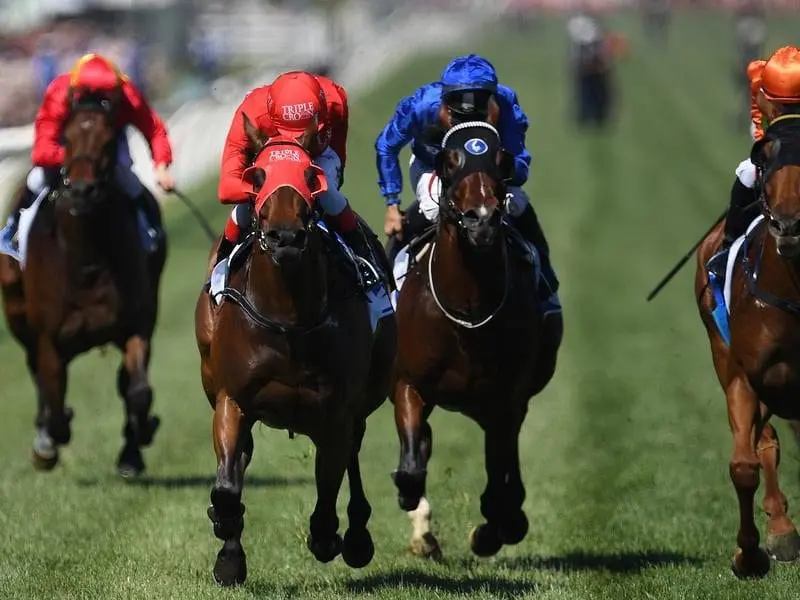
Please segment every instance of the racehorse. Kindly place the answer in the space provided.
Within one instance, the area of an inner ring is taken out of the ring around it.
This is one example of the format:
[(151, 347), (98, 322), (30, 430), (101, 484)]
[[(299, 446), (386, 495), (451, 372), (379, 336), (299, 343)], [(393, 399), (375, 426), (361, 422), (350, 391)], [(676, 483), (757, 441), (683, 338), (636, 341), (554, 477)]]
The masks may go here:
[[(725, 303), (717, 284), (709, 280), (706, 263), (719, 246), (724, 228), (724, 221), (706, 237), (698, 250), (695, 289), (698, 307), (709, 338), (715, 371), (727, 398), (728, 417), (735, 444), (729, 470), (739, 503), (740, 523), (732, 569), (738, 577), (764, 576), (770, 568), (770, 557), (781, 562), (792, 562), (800, 557), (800, 535), (787, 513), (788, 503), (777, 482), (780, 451), (778, 436), (769, 421), (773, 415), (792, 420), (800, 418), (800, 258), (800, 115), (777, 117), (770, 114), (771, 124), (763, 138), (754, 144), (750, 157), (758, 171), (757, 189), (761, 215), (744, 240), (740, 260), (734, 247), (730, 252), (736, 265), (727, 267), (730, 274), (729, 319), (724, 320)], [(754, 520), (754, 497), (760, 481), (759, 467), (763, 468), (765, 481), (764, 509), (769, 518), (765, 553), (759, 546), (759, 532)]]
[(462, 413), (484, 428), (487, 486), (481, 498), (481, 511), (487, 522), (470, 533), (471, 550), (480, 557), (496, 554), (504, 544), (517, 544), (527, 535), (528, 523), (522, 508), (525, 493), (519, 468), (518, 437), (531, 397), (541, 392), (553, 376), (563, 327), (560, 313), (543, 318), (537, 291), (535, 254), (502, 217), (506, 183), (513, 174), (513, 155), (502, 149), (496, 129), (496, 109), (488, 121), (458, 124), (447, 132), (436, 160), (436, 172), (442, 184), (439, 219), (431, 243), (410, 248), (418, 261), (409, 268), (397, 300), (398, 352), (391, 393), (400, 445), (400, 463), (393, 476), (401, 509), (408, 511), (414, 528), (409, 549), (416, 555), (437, 559), (441, 557), (440, 545), (430, 530), (430, 505), (425, 497), (426, 470), (432, 449), (432, 431), (427, 419), (435, 406)]
[(153, 396), (148, 374), (152, 337), (156, 323), (160, 280), (167, 253), (165, 234), (154, 252), (148, 254), (143, 247), (133, 204), (114, 182), (117, 137), (113, 125), (114, 114), (105, 106), (95, 103), (75, 106), (64, 128), (65, 162), (53, 190), (41, 199), (29, 230), (24, 268), (7, 255), (0, 256), (0, 277), (5, 315), (10, 331), (25, 350), (27, 365), (37, 390), (38, 408), (35, 424), (38, 431), (31, 454), (35, 468), (49, 471), (58, 463), (59, 447), (70, 442), (73, 410), (65, 405), (68, 364), (78, 355), (99, 346), (114, 344), (125, 354), (117, 375), (117, 389), (125, 404), (124, 444), (116, 465), (121, 476), (133, 477), (145, 469), (141, 448), (151, 443), (160, 421), (151, 412)]
[[(243, 243), (244, 253), (232, 253), (229, 278), (218, 306), (205, 287), (196, 304), (196, 333), (204, 391), (213, 409), (213, 438), (218, 468), (208, 513), (216, 537), (224, 541), (213, 570), (215, 581), (224, 586), (242, 583), (247, 577), (246, 558), (241, 542), (244, 506), (241, 502), (245, 471), (253, 453), (252, 427), (258, 420), (272, 427), (310, 436), (316, 447), (317, 504), (311, 518), (307, 546), (319, 562), (329, 562), (341, 553), (347, 565), (358, 568), (369, 564), (375, 551), (367, 526), (371, 511), (361, 483), (359, 454), (368, 416), (386, 400), (396, 348), (396, 325), (393, 312), (378, 321), (373, 334), (367, 301), (338, 242), (323, 232), (313, 199), (328, 186), (324, 175), (294, 140), (276, 138), (268, 142), (245, 117), (244, 124), (251, 145), (258, 150), (254, 165), (245, 171), (244, 179), (256, 196), (252, 230)], [(339, 536), (336, 502), (346, 469), (349, 482), (348, 528), (343, 539)], [(209, 271), (214, 267), (216, 247), (211, 249)], [(374, 251), (384, 252), (373, 235)]]

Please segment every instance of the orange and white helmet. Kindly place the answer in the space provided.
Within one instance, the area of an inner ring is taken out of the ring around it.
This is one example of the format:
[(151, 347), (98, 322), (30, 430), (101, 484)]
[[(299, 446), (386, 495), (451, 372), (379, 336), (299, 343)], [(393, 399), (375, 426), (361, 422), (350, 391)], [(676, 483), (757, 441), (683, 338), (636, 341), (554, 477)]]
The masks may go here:
[(80, 90), (92, 93), (109, 93), (121, 87), (126, 78), (115, 64), (110, 60), (98, 54), (90, 53), (81, 57), (75, 64), (70, 72), (70, 89)]
[[(763, 65), (760, 75), (760, 90), (769, 101), (779, 104), (789, 104), (800, 103), (800, 48), (793, 46), (786, 46), (777, 50)], [(754, 64), (754, 69), (759, 69)]]

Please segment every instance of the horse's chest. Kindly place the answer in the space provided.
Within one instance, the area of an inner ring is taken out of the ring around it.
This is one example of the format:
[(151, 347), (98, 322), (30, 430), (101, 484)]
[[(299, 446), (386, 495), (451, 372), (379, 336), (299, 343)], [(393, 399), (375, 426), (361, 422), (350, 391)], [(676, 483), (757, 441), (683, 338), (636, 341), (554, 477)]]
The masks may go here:
[(525, 366), (528, 362), (529, 347), (519, 343), (518, 332), (502, 330), (487, 332), (462, 332), (453, 337), (452, 350), (445, 359), (441, 382), (441, 388), (445, 391), (484, 394), (499, 383), (513, 386), (520, 374), (524, 375)]
[(102, 273), (91, 286), (82, 286), (74, 288), (65, 296), (64, 313), (64, 318), (59, 331), (60, 337), (67, 338), (83, 333), (98, 335), (113, 328), (117, 322), (120, 310), (120, 294), (107, 273)]

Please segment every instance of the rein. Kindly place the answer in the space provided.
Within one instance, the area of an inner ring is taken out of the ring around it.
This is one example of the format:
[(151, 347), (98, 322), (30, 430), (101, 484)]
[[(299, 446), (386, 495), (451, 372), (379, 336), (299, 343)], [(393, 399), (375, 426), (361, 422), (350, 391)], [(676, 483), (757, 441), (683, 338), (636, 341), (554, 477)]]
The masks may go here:
[[(766, 304), (782, 310), (796, 317), (800, 318), (800, 301), (795, 301), (783, 298), (763, 289), (758, 286), (758, 278), (763, 258), (766, 241), (766, 233), (761, 239), (758, 250), (758, 254), (754, 264), (749, 257), (749, 236), (745, 237), (742, 250), (742, 266), (748, 291), (754, 298)], [(764, 226), (765, 221), (755, 227), (752, 233), (755, 233)]]
[[(311, 325), (306, 326), (285, 324), (269, 318), (259, 312), (247, 295), (232, 287), (227, 286), (221, 290), (220, 295), (230, 300), (239, 307), (249, 320), (261, 328), (287, 335), (307, 335), (330, 326), (333, 322), (333, 318), (327, 307), (321, 314), (318, 321)], [(260, 249), (265, 248), (266, 239), (260, 229), (248, 234), (243, 243), (249, 243), (254, 247), (257, 243)], [(252, 254), (258, 250), (252, 247), (250, 260), (247, 266), (247, 276), (248, 282), (252, 274)]]
[(456, 316), (446, 309), (436, 293), (433, 272), (433, 263), (435, 255), (436, 242), (433, 242), (428, 262), (428, 271), (429, 289), (436, 305), (449, 320), (454, 323), (468, 329), (476, 329), (484, 326), (494, 319), (504, 306), (507, 300), (510, 284), (507, 249), (505, 241), (501, 239), (503, 250), (504, 282), (504, 289), (502, 298), (498, 305), (487, 317), (482, 320), (477, 322), (461, 319)]
[[(758, 278), (763, 261), (767, 232), (761, 238), (755, 262), (751, 261), (749, 254), (750, 235), (745, 236), (742, 246), (742, 266), (748, 291), (750, 295), (763, 303), (779, 309), (796, 317), (800, 318), (800, 300), (792, 300), (783, 298), (763, 289), (758, 286)], [(753, 229), (753, 235), (767, 223), (773, 216), (767, 197), (766, 186), (771, 175), (781, 167), (791, 165), (800, 165), (800, 142), (793, 138), (790, 148), (785, 146), (784, 156), (781, 156), (781, 147), (779, 146), (777, 156), (772, 160), (772, 164), (764, 165), (753, 159), (757, 171), (756, 186), (756, 200), (747, 207), (758, 204), (765, 217), (764, 221)], [(758, 147), (771, 140), (781, 144), (781, 138), (766, 135), (773, 126), (779, 123), (785, 124), (780, 128), (788, 126), (797, 128), (800, 124), (800, 114), (788, 114), (777, 117), (770, 123), (763, 139), (755, 144), (752, 155), (756, 154)], [(794, 134), (800, 134), (800, 129), (795, 129)]]

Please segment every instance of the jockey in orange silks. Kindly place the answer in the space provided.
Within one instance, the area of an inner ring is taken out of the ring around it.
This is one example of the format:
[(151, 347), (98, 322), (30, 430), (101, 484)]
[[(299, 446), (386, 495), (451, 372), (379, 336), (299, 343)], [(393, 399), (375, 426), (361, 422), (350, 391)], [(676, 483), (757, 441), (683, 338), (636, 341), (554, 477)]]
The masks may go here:
[[(747, 68), (752, 100), (751, 111), (751, 135), (754, 142), (761, 139), (768, 124), (764, 109), (769, 109), (773, 117), (792, 114), (800, 114), (800, 48), (793, 46), (786, 46), (779, 49), (767, 60), (752, 61)], [(744, 233), (748, 225), (757, 215), (758, 209), (754, 190), (757, 176), (756, 168), (749, 158), (740, 163), (736, 170), (736, 179), (732, 187), (730, 203), (725, 224), (724, 238), (719, 250), (708, 262), (708, 269), (719, 278), (724, 277), (728, 251), (733, 242)]]

